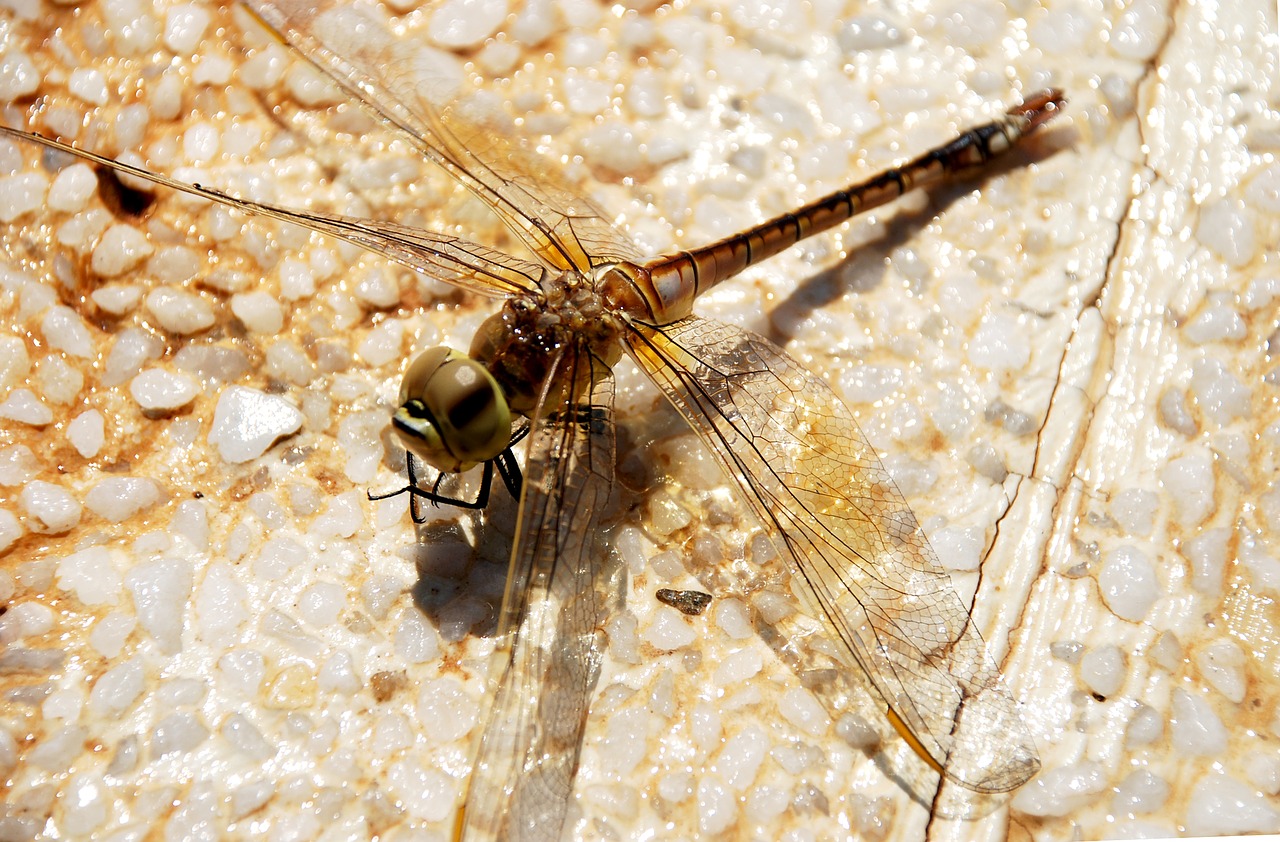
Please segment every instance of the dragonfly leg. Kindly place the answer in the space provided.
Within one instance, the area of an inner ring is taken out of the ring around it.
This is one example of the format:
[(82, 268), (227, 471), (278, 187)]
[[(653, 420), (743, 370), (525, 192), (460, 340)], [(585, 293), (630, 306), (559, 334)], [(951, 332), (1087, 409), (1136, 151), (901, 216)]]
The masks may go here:
[(491, 489), (495, 462), (511, 463), (500, 465), (499, 469), (508, 488), (512, 488), (512, 480), (508, 479), (507, 472), (514, 469), (516, 480), (514, 495), (518, 497), (519, 481), (519, 470), (510, 451), (506, 450), (497, 457), (484, 463), (481, 485), (475, 500), (467, 500), (448, 496), (439, 492), (439, 486), (444, 477), (443, 473), (437, 477), (430, 490), (421, 487), (416, 473), (414, 457), (410, 454), (407, 460), (407, 484), (397, 490), (377, 495), (367, 491), (368, 500), (375, 501), (388, 499), (404, 494), (410, 495), (410, 516), (416, 524), (426, 521), (419, 507), (423, 499), (435, 506), (444, 505), (473, 510), (484, 509), (488, 504)]

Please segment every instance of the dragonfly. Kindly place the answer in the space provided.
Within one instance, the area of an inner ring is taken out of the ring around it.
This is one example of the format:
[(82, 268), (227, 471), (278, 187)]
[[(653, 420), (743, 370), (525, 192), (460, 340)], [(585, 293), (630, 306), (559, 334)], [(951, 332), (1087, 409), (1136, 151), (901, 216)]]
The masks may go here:
[[(614, 366), (627, 354), (696, 433), (783, 557), (797, 595), (833, 642), (844, 668), (861, 672), (884, 717), (937, 776), (974, 793), (1005, 793), (1024, 783), (1040, 769), (1035, 744), (973, 621), (906, 502), (848, 410), (831, 388), (762, 335), (693, 314), (696, 298), (756, 263), (906, 193), (974, 175), (1060, 112), (1066, 100), (1058, 89), (1036, 93), (994, 120), (880, 174), (710, 245), (655, 257), (644, 255), (558, 167), (449, 101), (445, 84), (435, 84), (429, 52), (390, 33), (384, 13), (340, 0), (249, 0), (244, 4), (274, 33), (491, 209), (532, 256), (526, 259), (461, 238), (395, 222), (293, 210), (190, 184), (28, 132), (1, 127), (1, 131), (158, 184), (344, 240), (471, 293), (499, 301), (501, 309), (481, 325), (468, 353), (429, 349), (408, 365), (392, 427), (413, 456), (449, 475), (496, 464), (519, 499), (517, 527), (499, 621), (491, 706), (481, 735), (456, 835), (468, 839), (559, 839), (565, 825), (592, 695), (601, 671), (615, 584), (602, 581), (598, 546), (615, 472)], [(512, 435), (527, 435), (522, 478), (511, 455)]]

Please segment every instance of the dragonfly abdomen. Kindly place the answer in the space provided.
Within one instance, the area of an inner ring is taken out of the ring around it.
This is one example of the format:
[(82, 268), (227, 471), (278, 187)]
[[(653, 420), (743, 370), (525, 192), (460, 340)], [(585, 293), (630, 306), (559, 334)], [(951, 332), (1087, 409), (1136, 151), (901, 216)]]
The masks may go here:
[(931, 187), (974, 174), (994, 158), (1003, 155), (1059, 111), (1065, 100), (1057, 89), (1045, 90), (1010, 110), (999, 119), (970, 130), (900, 166), (889, 169), (868, 180), (826, 195), (796, 210), (699, 249), (663, 256), (638, 267), (615, 267), (626, 270), (656, 324), (667, 324), (688, 316), (697, 296), (758, 262), (778, 254), (807, 237), (840, 225), (855, 215), (886, 204), (916, 187)]

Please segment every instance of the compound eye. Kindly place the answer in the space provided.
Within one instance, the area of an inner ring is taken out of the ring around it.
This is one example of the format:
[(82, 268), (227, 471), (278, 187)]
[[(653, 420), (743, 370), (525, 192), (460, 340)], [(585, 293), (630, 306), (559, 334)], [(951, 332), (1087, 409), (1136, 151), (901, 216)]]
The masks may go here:
[(393, 417), (393, 426), (407, 450), (440, 471), (456, 473), (496, 457), (510, 444), (511, 416), (506, 399), (497, 383), (483, 366), (451, 349), (434, 348), (424, 352), (412, 361), (402, 381), (399, 407)]

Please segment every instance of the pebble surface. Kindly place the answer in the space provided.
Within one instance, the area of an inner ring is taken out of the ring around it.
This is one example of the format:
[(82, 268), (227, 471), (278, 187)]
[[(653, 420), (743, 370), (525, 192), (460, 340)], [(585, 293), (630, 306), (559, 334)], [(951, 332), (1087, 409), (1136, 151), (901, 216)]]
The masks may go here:
[[(455, 87), (474, 80), (572, 171), (604, 180), (596, 195), (649, 250), (692, 246), (778, 213), (953, 134), (1043, 84), (1067, 88), (1066, 134), (941, 201), (915, 197), (786, 253), (702, 299), (699, 310), (769, 334), (847, 399), (952, 573), (1013, 693), (1025, 700), (1045, 770), (1012, 798), (1013, 820), (1053, 836), (1280, 830), (1278, 725), (1240, 726), (1243, 712), (1277, 705), (1253, 635), (1280, 585), (1271, 342), (1280, 278), (1268, 261), (1280, 211), (1279, 131), (1265, 105), (1275, 59), (1239, 34), (1257, 26), (1144, 0), (1101, 11), (1073, 2), (1006, 12), (969, 1), (909, 13), (746, 1), (700, 9), (555, 1), (391, 2), (434, 72)], [(252, 826), (283, 838), (447, 835), (466, 788), (471, 743), (483, 726), (486, 668), (516, 512), (499, 488), (484, 521), (435, 508), (422, 535), (409, 526), (403, 498), (371, 504), (364, 494), (399, 488), (403, 458), (385, 433), (401, 367), (414, 348), (467, 344), (492, 307), (331, 241), (139, 185), (142, 214), (116, 202), (89, 166), (0, 141), (0, 548), (1, 772), (9, 780), (4, 835), (125, 836), (142, 823), (171, 839)], [(881, 716), (852, 722), (765, 646), (759, 630), (801, 623), (777, 562), (692, 438), (623, 369), (617, 373), (625, 504), (615, 546), (631, 577), (625, 612), (612, 624), (576, 791), (586, 828), (625, 839), (681, 831), (791, 838), (918, 836), (924, 815), (865, 758)], [(101, 0), (60, 29), (55, 49), (20, 13), (0, 34), (0, 93), (9, 121), (251, 196), (352, 214), (383, 206), (485, 244), (510, 243), (476, 208), (377, 135), (336, 89), (250, 26), (242, 12), (191, 2)], [(713, 590), (705, 615), (689, 619), (651, 598), (656, 586)], [(301, 121), (285, 130), (258, 103), (278, 100)]]

